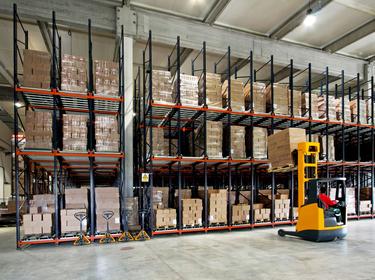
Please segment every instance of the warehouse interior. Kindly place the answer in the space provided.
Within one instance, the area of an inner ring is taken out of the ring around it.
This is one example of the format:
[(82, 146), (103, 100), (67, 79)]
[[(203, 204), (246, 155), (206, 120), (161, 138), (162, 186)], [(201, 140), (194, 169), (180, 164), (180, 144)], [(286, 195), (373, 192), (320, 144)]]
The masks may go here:
[(91, 278), (128, 279), (245, 279), (251, 277), (262, 279), (318, 279), (329, 276), (341, 279), (372, 279), (371, 262), (375, 238), (374, 209), (375, 188), (374, 93), (375, 57), (375, 0), (189, 0), (185, 1), (151, 0), (2, 0), (0, 6), (0, 213), (0, 273), (4, 279), (86, 279)]

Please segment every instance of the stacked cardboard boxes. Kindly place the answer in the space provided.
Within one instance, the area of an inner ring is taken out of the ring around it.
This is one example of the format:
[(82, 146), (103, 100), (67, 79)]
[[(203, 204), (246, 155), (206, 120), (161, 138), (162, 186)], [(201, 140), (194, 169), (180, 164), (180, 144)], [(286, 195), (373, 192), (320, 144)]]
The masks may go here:
[[(359, 106), (360, 104), (359, 111), (360, 109), (359, 116), (359, 122), (362, 124), (367, 124), (367, 119), (366, 112), (367, 114), (366, 101), (364, 100), (359, 100)], [(357, 109), (358, 100), (356, 99), (351, 101), (350, 102), (350, 108), (353, 122), (357, 123), (358, 119), (358, 107)]]
[(154, 209), (157, 209), (168, 208), (169, 194), (169, 188), (167, 187), (154, 187), (153, 190), (153, 197)]
[(45, 52), (38, 51), (26, 49), (24, 49), (23, 54), (24, 54), (23, 67), (23, 86), (27, 87), (38, 88), (43, 88), (47, 89), (50, 88), (50, 75), (51, 57), (49, 53)]
[[(181, 104), (183, 105), (198, 106), (198, 77), (184, 74), (180, 74), (180, 96)], [(174, 101), (177, 101), (177, 79), (175, 79), (173, 85), (173, 94), (172, 96)]]
[[(328, 96), (328, 118), (330, 121), (334, 121), (337, 120), (336, 109), (337, 100), (336, 100), (334, 96)], [(327, 104), (326, 103), (326, 99), (327, 99), (325, 95), (318, 97), (318, 110), (319, 118), (322, 119), (327, 119), (326, 108)]]
[(125, 199), (125, 213), (127, 217), (128, 226), (132, 227), (134, 226), (138, 226), (139, 224), (138, 205), (138, 197), (128, 197), (126, 198)]
[[(187, 199), (192, 198), (192, 193), (191, 189), (181, 189), (181, 194), (180, 192), (181, 197), (181, 201), (183, 199)], [(178, 189), (176, 189), (174, 195), (174, 204), (175, 208), (178, 208), (179, 204), (179, 194)]]
[(182, 223), (184, 227), (187, 226), (201, 226), (202, 224), (202, 214), (203, 208), (201, 199), (182, 199)]
[[(61, 231), (63, 234), (73, 232), (79, 232), (80, 230), (80, 221), (73, 216), (77, 213), (83, 212), (86, 213), (86, 209), (84, 208), (82, 209), (64, 209), (60, 210), (61, 224)], [(82, 228), (83, 232), (87, 232), (87, 219), (86, 219), (82, 221)]]
[(120, 231), (120, 218), (119, 207), (120, 209), (119, 200), (119, 192), (118, 188), (112, 187), (95, 187), (96, 217), (96, 226), (97, 232), (105, 232), (107, 228), (107, 222), (103, 216), (104, 211), (111, 211), (115, 214), (113, 216), (109, 221), (109, 231)]
[(279, 195), (279, 197), (283, 197), (283, 199), (275, 199), (275, 219), (278, 220), (284, 220), (289, 219), (290, 205), (290, 199), (284, 198), (289, 196), (285, 195)]
[(213, 121), (206, 121), (206, 135), (204, 135), (203, 126), (202, 124), (196, 131), (198, 145), (196, 145), (196, 155), (200, 155), (203, 154), (204, 148), (204, 137), (206, 137), (207, 149), (207, 155), (209, 158), (220, 157), (220, 158), (223, 156), (222, 151), (223, 132), (222, 123)]
[(53, 194), (41, 194), (39, 195), (33, 195), (33, 199), (31, 200), (30, 201), (30, 208), (29, 210), (30, 214), (45, 213), (54, 213), (55, 209), (55, 199)]
[(176, 209), (170, 208), (166, 208), (164, 209), (155, 209), (154, 211), (155, 215), (154, 224), (155, 228), (171, 228), (176, 227), (177, 223)]
[[(322, 135), (321, 138), (321, 158), (325, 160), (331, 161), (335, 161), (335, 147), (334, 136), (332, 135), (328, 135), (328, 146), (327, 148), (326, 141), (326, 135)], [(328, 160), (327, 157), (327, 152), (328, 154)]]
[[(349, 98), (344, 98), (344, 123), (345, 121), (347, 123), (352, 122), (351, 114), (350, 103)], [(336, 112), (337, 120), (342, 121), (343, 121), (342, 114), (342, 99), (340, 98), (338, 99), (336, 99)]]
[(219, 189), (213, 189), (208, 191), (208, 209), (209, 223), (212, 224), (218, 224), (227, 223), (227, 190), (223, 189), (217, 190)]
[(94, 69), (95, 73), (94, 77), (95, 81), (95, 93), (97, 94), (116, 97), (119, 95), (119, 67), (118, 63), (109, 61), (94, 60)]
[[(206, 73), (206, 103), (209, 108), (215, 107), (218, 108), (222, 108), (222, 104), (221, 83), (221, 76), (218, 74), (210, 73)], [(204, 100), (203, 77), (201, 77), (199, 81), (199, 105), (200, 105), (204, 104)]]
[(87, 209), (88, 207), (88, 189), (86, 188), (73, 188), (69, 189), (65, 189), (65, 208), (68, 209)]
[(52, 149), (52, 114), (49, 112), (43, 112), (29, 111), (29, 109), (26, 113), (25, 131), (26, 141), (26, 148)]
[[(152, 152), (154, 156), (168, 156), (169, 154), (169, 139), (165, 137), (165, 133), (163, 128), (150, 128), (147, 131), (147, 142), (149, 142), (150, 136), (149, 134), (151, 130), (152, 129), (152, 148), (153, 148)], [(177, 139), (171, 139), (171, 156), (176, 155), (177, 151)]]
[[(236, 80), (232, 79), (231, 82), (231, 109), (234, 111), (244, 111), (245, 109), (245, 99), (244, 95), (243, 84), (240, 80)], [(228, 80), (225, 80), (222, 85), (223, 109), (228, 107)]]
[(306, 140), (306, 134), (304, 129), (296, 128), (289, 128), (278, 132), (272, 135), (268, 136), (268, 154), (269, 160), (271, 164), (271, 171), (278, 168), (289, 167), (294, 167), (295, 164), (293, 155), (293, 151), (298, 149), (298, 143), (305, 142)]
[(264, 208), (264, 205), (260, 203), (257, 204), (253, 204), (253, 214), (254, 222), (266, 222), (270, 221), (271, 208)]
[(45, 213), (43, 214), (40, 213), (36, 214), (27, 214), (23, 215), (23, 226), (24, 234), (27, 235), (39, 235), (43, 234), (50, 235), (52, 231), (52, 214), (50, 213)]
[(159, 102), (174, 103), (174, 101), (172, 98), (172, 85), (171, 74), (169, 71), (153, 70), (152, 73), (152, 97), (155, 102)]
[(371, 212), (372, 205), (371, 200), (361, 200), (360, 203), (360, 214), (370, 214)]
[[(367, 119), (367, 123), (370, 124), (372, 123), (372, 118), (371, 120), (372, 114), (372, 107), (373, 105), (374, 107), (374, 114), (375, 112), (375, 101), (372, 106), (371, 104), (371, 99), (368, 99), (366, 102), (366, 111)], [(374, 121), (375, 119), (375, 114), (374, 116)]]
[(256, 113), (265, 113), (266, 111), (266, 93), (265, 95), (266, 89), (265, 84), (256, 82), (254, 83), (253, 84), (253, 102), (251, 99), (250, 87), (250, 83), (247, 83), (244, 89), (245, 103), (245, 109), (250, 111), (251, 107), (251, 102), (253, 105), (253, 111)]
[[(318, 94), (312, 93), (311, 96), (311, 115), (312, 119), (318, 119), (319, 117)], [(302, 96), (302, 100), (301, 104), (302, 108), (302, 116), (307, 118), (309, 115), (310, 108), (309, 107), (309, 94), (307, 93), (303, 93)]]
[(87, 116), (83, 115), (70, 115), (67, 114), (63, 116), (63, 149), (73, 151), (85, 151), (87, 148)]
[(87, 64), (86, 59), (82, 57), (64, 54), (62, 58), (61, 79), (61, 88), (62, 90), (82, 92), (86, 92), (87, 76)]
[[(237, 159), (241, 159), (246, 158), (245, 134), (245, 127), (239, 126), (233, 126), (232, 124), (230, 133), (231, 149), (231, 157)], [(228, 143), (226, 143), (229, 137), (228, 136), (229, 131), (228, 127), (225, 127), (224, 132), (224, 155), (229, 155), (229, 147)]]
[(248, 223), (249, 221), (249, 219), (250, 205), (244, 204), (239, 204), (237, 205), (232, 205), (232, 223), (235, 224)]
[[(278, 84), (274, 84), (274, 95), (273, 106), (275, 114), (284, 115), (291, 115), (292, 104), (291, 95), (287, 85)], [(301, 116), (301, 92), (294, 89), (293, 94), (293, 116)], [(266, 87), (266, 93), (267, 111), (270, 112), (272, 111), (272, 97), (271, 86)]]
[(247, 128), (246, 131), (247, 136), (246, 137), (247, 141), (245, 141), (251, 145), (247, 146), (248, 153), (250, 156), (251, 152), (251, 148), (252, 150), (254, 159), (267, 159), (267, 140), (268, 132), (266, 128), (257, 127), (253, 127), (253, 132), (251, 136), (251, 128)]
[(117, 152), (119, 149), (119, 141), (118, 124), (116, 116), (96, 116), (95, 123), (95, 131), (96, 147), (96, 151), (101, 152)]

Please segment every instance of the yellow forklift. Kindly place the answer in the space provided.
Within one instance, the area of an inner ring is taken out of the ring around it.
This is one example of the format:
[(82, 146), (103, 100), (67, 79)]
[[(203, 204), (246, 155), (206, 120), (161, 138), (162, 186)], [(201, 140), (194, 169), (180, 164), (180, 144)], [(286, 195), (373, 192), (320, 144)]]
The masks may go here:
[[(289, 235), (299, 237), (303, 239), (318, 242), (327, 241), (331, 241), (344, 238), (347, 234), (346, 192), (345, 185), (346, 178), (334, 178), (318, 179), (318, 169), (317, 165), (319, 156), (320, 147), (319, 143), (313, 142), (304, 142), (298, 144), (298, 220), (296, 226), (296, 231), (286, 231), (281, 229), (277, 232), (281, 236)], [(326, 192), (325, 195), (329, 195), (330, 186), (336, 187), (335, 197), (336, 201), (334, 206), (329, 207), (320, 199), (319, 194)]]

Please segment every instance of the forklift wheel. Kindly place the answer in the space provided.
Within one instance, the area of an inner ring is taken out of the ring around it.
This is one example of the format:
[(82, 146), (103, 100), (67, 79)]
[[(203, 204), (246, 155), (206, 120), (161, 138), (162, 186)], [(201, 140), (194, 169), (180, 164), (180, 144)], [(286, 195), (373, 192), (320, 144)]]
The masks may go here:
[(285, 235), (285, 231), (282, 229), (281, 228), (278, 232), (278, 235), (282, 237), (286, 236)]

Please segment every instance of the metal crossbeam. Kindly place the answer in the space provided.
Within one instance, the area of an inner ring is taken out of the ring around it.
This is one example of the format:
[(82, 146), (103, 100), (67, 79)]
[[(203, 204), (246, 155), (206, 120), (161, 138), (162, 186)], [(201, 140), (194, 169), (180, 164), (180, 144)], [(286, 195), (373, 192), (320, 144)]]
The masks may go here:
[(226, 7), (229, 4), (230, 0), (219, 0), (215, 2), (213, 6), (207, 14), (204, 19), (203, 22), (207, 23), (211, 25), (214, 24), (214, 23)]

